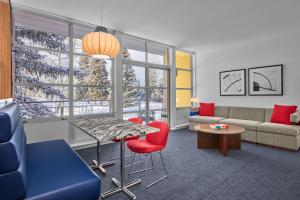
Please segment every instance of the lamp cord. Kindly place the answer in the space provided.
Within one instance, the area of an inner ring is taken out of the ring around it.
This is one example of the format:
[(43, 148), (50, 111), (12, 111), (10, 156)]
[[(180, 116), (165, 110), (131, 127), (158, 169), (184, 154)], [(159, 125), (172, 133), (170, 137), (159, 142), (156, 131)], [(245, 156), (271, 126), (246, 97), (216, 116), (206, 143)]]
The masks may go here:
[(102, 15), (103, 11), (103, 0), (100, 0), (100, 18), (101, 22), (100, 20), (101, 26), (103, 26), (102, 17), (103, 13)]

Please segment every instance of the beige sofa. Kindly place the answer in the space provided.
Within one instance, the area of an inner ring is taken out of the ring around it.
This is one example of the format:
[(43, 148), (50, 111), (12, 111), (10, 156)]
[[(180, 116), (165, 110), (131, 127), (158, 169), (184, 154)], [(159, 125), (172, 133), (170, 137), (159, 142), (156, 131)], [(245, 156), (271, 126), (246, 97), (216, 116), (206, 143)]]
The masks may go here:
[[(189, 117), (189, 127), (191, 130), (195, 130), (194, 128), (196, 124), (218, 123), (218, 122), (233, 125), (237, 125), (242, 127), (247, 130), (242, 134), (242, 140), (250, 142), (257, 143), (295, 150), (298, 150), (300, 146), (300, 125), (288, 125), (273, 123), (270, 122), (271, 114), (272, 116), (273, 109), (257, 108), (237, 107), (217, 106), (215, 108), (215, 117), (200, 116), (198, 115)], [(190, 110), (194, 112), (198, 111), (198, 108), (195, 107)]]

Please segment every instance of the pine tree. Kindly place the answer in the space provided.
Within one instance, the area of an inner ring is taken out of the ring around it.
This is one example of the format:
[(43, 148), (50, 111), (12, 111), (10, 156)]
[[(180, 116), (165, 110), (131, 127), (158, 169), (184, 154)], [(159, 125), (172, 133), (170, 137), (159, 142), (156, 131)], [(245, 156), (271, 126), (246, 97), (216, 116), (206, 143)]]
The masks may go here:
[[(43, 81), (47, 79), (51, 82), (49, 79), (60, 79), (62, 80), (68, 77), (69, 69), (65, 67), (50, 65), (45, 61), (46, 57), (40, 54), (39, 51), (25, 48), (14, 47), (15, 63), (15, 81), (19, 83), (32, 84), (24, 89), (16, 88), (15, 98), (17, 102), (30, 102), (35, 100), (30, 97), (38, 95), (46, 97), (55, 100), (55, 99), (66, 100), (67, 98), (61, 91), (54, 88), (43, 85)], [(15, 26), (15, 40), (18, 44), (25, 45), (32, 45), (45, 46), (49, 49), (54, 50), (66, 50), (66, 47), (64, 43), (65, 36), (42, 32), (42, 31), (24, 28), (25, 27)], [(21, 109), (23, 118), (34, 118), (42, 116), (45, 117), (53, 117), (54, 113), (41, 103), (30, 103), (22, 105)]]
[[(63, 93), (68, 91), (55, 89), (55, 87), (51, 87), (44, 84), (45, 80), (48, 83), (58, 83), (65, 84), (68, 80), (69, 72), (69, 68), (58, 65), (54, 62), (50, 62), (49, 57), (42, 55), (39, 51), (28, 48), (19, 47), (15, 47), (14, 51), (15, 55), (15, 79), (17, 83), (22, 83), (28, 86), (21, 88), (17, 88), (16, 91), (15, 98), (17, 102), (31, 102), (35, 100), (29, 97), (45, 98), (52, 100), (68, 101), (68, 98)], [(74, 69), (74, 78), (78, 80), (80, 84), (87, 85), (93, 85), (98, 87), (83, 87), (77, 88), (75, 96), (77, 100), (89, 99), (94, 100), (105, 100), (110, 98), (110, 87), (109, 74), (106, 68), (107, 63), (104, 60), (92, 58), (87, 56), (81, 56), (79, 63), (80, 69)], [(15, 26), (15, 40), (18, 44), (23, 45), (36, 46), (46, 48), (52, 50), (67, 51), (68, 49), (64, 42), (68, 38), (64, 36), (26, 28), (19, 26)], [(49, 109), (41, 103), (37, 102), (38, 103), (26, 103), (22, 104), (23, 117), (28, 118), (47, 117), (51, 117), (55, 116), (55, 112)], [(58, 52), (48, 52), (60, 58), (61, 54), (62, 53)], [(59, 107), (58, 109), (56, 113), (59, 113)]]
[[(77, 77), (78, 83), (83, 85), (86, 84), (86, 78), (85, 78), (87, 73), (86, 71), (88, 70), (90, 62), (90, 57), (86, 56), (82, 56), (84, 57), (80, 57), (79, 64), (80, 69), (81, 69), (84, 74), (84, 76), (81, 76)], [(79, 87), (74, 91), (76, 91), (75, 98), (77, 100), (81, 100), (88, 99), (89, 97), (88, 88), (86, 87)]]
[(87, 98), (93, 100), (105, 100), (109, 98), (110, 90), (110, 85), (109, 74), (106, 68), (107, 63), (104, 60), (85, 56), (80, 58), (79, 66), (85, 71), (85, 76), (80, 79), (80, 83), (88, 85), (96, 86), (98, 87), (87, 87), (81, 88), (81, 89), (77, 95), (81, 97), (82, 98)]
[(163, 84), (164, 79), (162, 78), (158, 80), (158, 76), (156, 71), (155, 69), (151, 69), (150, 71), (149, 69), (149, 85), (152, 87), (154, 87), (154, 89), (150, 89), (149, 92), (149, 96), (151, 97), (151, 101), (160, 102), (164, 99), (163, 94), (163, 90), (157, 88), (165, 86)]
[[(157, 79), (158, 77), (155, 69), (150, 69), (149, 72), (149, 83), (150, 87), (155, 87), (153, 88), (159, 87), (159, 82), (158, 84)], [(150, 89), (149, 91), (149, 95), (151, 99), (151, 101), (156, 101), (160, 98), (161, 92), (160, 94), (160, 90), (154, 89)]]
[(157, 81), (157, 74), (155, 69), (150, 69), (149, 72), (149, 85), (152, 87), (158, 87), (159, 85), (159, 83)]
[[(131, 65), (125, 65), (123, 68), (123, 105), (124, 107), (128, 107), (133, 106), (137, 104), (138, 100), (142, 98), (142, 94), (140, 94), (138, 89), (134, 87), (136, 86), (136, 84), (138, 81), (136, 77), (135, 71)], [(124, 49), (122, 51), (124, 59), (127, 60), (131, 60), (128, 50)]]

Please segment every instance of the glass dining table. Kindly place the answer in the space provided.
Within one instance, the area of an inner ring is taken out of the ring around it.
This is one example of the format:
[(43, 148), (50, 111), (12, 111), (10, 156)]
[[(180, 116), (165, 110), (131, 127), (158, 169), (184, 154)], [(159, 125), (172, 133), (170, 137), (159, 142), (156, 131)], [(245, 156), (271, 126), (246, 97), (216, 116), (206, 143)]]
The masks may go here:
[(141, 178), (128, 183), (125, 182), (125, 138), (128, 136), (132, 136), (145, 135), (151, 133), (158, 132), (159, 129), (145, 125), (141, 124), (136, 124), (124, 120), (113, 118), (80, 118), (70, 122), (71, 124), (97, 141), (97, 160), (94, 159), (92, 169), (97, 169), (105, 174), (106, 170), (104, 167), (115, 164), (113, 160), (105, 163), (101, 163), (100, 154), (100, 147), (102, 143), (106, 143), (115, 139), (120, 139), (120, 156), (121, 160), (120, 169), (121, 179), (120, 181), (113, 177), (112, 182), (116, 187), (116, 188), (106, 192), (102, 193), (101, 196), (103, 199), (112, 195), (120, 192), (124, 192), (130, 199), (138, 199), (129, 189), (131, 187), (140, 183), (141, 183)]

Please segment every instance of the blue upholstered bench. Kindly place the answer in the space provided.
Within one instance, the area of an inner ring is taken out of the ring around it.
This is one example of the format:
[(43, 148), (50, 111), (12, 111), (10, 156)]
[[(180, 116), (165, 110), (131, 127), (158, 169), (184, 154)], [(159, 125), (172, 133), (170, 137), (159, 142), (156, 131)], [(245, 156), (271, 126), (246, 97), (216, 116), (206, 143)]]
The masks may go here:
[(95, 200), (99, 198), (101, 185), (99, 178), (89, 167), (69, 146), (64, 140), (57, 140), (30, 144), (26, 144), (26, 137), (20, 115), (20, 110), (18, 104), (11, 104), (0, 110), (0, 199), (7, 200), (21, 199), (56, 200), (64, 199), (77, 200)]

